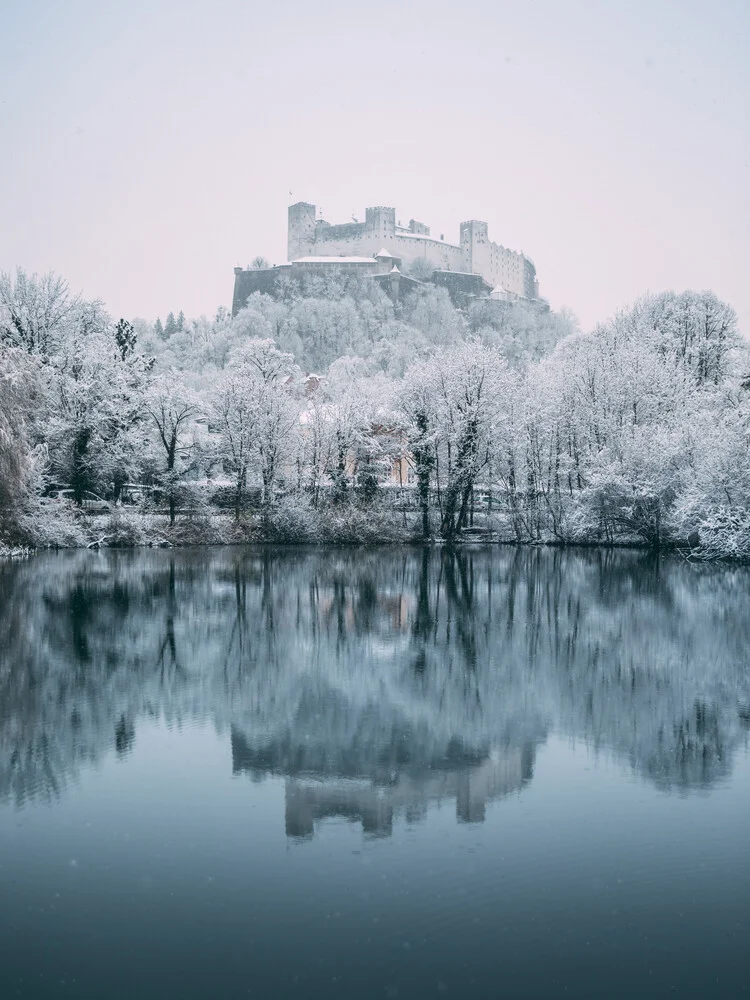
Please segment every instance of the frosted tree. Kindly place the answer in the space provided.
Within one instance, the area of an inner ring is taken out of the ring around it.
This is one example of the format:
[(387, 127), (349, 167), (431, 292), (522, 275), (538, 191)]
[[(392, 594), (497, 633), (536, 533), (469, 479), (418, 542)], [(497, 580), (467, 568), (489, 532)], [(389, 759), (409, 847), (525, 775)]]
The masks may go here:
[(170, 311), (167, 316), (164, 328), (164, 335), (165, 339), (169, 339), (171, 337), (177, 332), (179, 328), (173, 312)]
[(617, 316), (610, 326), (614, 332), (652, 344), (655, 350), (667, 361), (671, 359), (687, 370), (699, 387), (716, 385), (729, 373), (732, 354), (740, 345), (736, 314), (730, 306), (722, 302), (711, 292), (687, 292), (680, 294), (669, 292), (654, 296), (647, 296), (637, 302), (633, 308)]
[(258, 409), (260, 397), (258, 372), (255, 367), (244, 362), (238, 362), (228, 367), (217, 380), (212, 397), (212, 418), (221, 434), (222, 444), (222, 457), (233, 473), (235, 497), (234, 503), (236, 520), (239, 521), (247, 479), (248, 471), (255, 457), (260, 417)]
[(113, 328), (100, 303), (78, 301), (54, 339), (54, 350), (47, 355), (40, 371), (46, 390), (40, 402), (34, 424), (35, 438), (49, 448), (49, 472), (56, 480), (70, 485), (79, 504), (85, 490), (109, 491), (114, 486), (116, 492), (137, 464), (138, 443), (132, 435), (133, 428), (143, 416), (142, 396), (150, 372), (150, 360), (136, 354), (134, 330), (129, 325)]
[(157, 376), (150, 385), (146, 398), (146, 410), (153, 422), (164, 457), (164, 467), (161, 478), (168, 497), (170, 524), (174, 524), (181, 477), (191, 453), (191, 445), (188, 435), (190, 424), (201, 412), (201, 405), (198, 396), (181, 382), (176, 374)]
[(177, 329), (165, 344), (158, 356), (159, 368), (164, 371), (170, 369), (203, 374), (221, 370), (227, 365), (232, 351), (236, 345), (236, 338), (233, 331), (230, 317), (223, 311), (219, 311), (212, 321), (205, 316), (185, 321), (182, 328)]
[(432, 345), (448, 345), (457, 342), (466, 331), (464, 316), (454, 308), (446, 289), (430, 285), (426, 285), (413, 295), (408, 296), (403, 306), (402, 315), (403, 320), (428, 336)]
[(470, 304), (467, 315), (470, 330), (485, 344), (499, 348), (511, 366), (522, 368), (550, 353), (557, 343), (578, 330), (577, 320), (568, 309), (555, 313), (538, 302), (514, 301), (510, 302), (479, 298)]
[(431, 363), (418, 363), (410, 368), (401, 386), (398, 401), (402, 415), (409, 451), (416, 475), (423, 538), (428, 539), (431, 533), (430, 518), (430, 497), (431, 483), (436, 465), (436, 449), (438, 428), (433, 381), (433, 371)]
[(325, 470), (334, 488), (334, 499), (341, 504), (349, 498), (350, 487), (356, 484), (362, 500), (372, 499), (387, 468), (398, 449), (393, 443), (398, 441), (398, 418), (393, 405), (394, 390), (391, 381), (381, 373), (374, 373), (371, 366), (361, 358), (343, 357), (331, 365), (323, 390), (326, 436), (326, 461)]
[(452, 539), (467, 522), (473, 491), (480, 472), (488, 466), (493, 440), (510, 385), (507, 364), (498, 351), (472, 341), (436, 351), (430, 360), (412, 367), (404, 376), (407, 387), (414, 381), (417, 398), (430, 403), (431, 415), (417, 408), (410, 411), (415, 421), (408, 433), (413, 437), (420, 437), (420, 422), (424, 428), (434, 427), (436, 473), (441, 492), (441, 532), (446, 539)]
[[(247, 408), (247, 418), (253, 420), (252, 443), (262, 484), (264, 514), (267, 518), (274, 506), (276, 485), (297, 446), (300, 414), (299, 385), (300, 373), (291, 355), (280, 351), (271, 340), (252, 340), (237, 352), (233, 361), (238, 375), (238, 392), (245, 401), (242, 405)], [(232, 425), (225, 422), (225, 432)]]
[(115, 341), (122, 360), (125, 361), (134, 353), (137, 341), (136, 333), (133, 324), (121, 318), (118, 322), (115, 329)]
[(35, 274), (30, 276), (19, 267), (14, 275), (0, 271), (0, 339), (8, 344), (20, 347), (30, 353), (45, 355), (52, 353), (74, 314), (80, 309), (81, 301), (79, 297), (71, 295), (67, 283), (59, 276), (51, 272), (41, 276)]
[(34, 408), (39, 406), (41, 382), (38, 364), (23, 349), (0, 345), (0, 536), (17, 530), (20, 517), (29, 509), (30, 503), (39, 486), (43, 452), (34, 448), (32, 433)]

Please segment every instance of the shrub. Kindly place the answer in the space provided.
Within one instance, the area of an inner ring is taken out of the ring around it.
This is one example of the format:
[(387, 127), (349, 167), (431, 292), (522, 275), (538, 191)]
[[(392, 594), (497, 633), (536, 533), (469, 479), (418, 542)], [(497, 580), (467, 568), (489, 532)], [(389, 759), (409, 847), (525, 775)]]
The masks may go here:
[(319, 532), (318, 519), (318, 513), (311, 506), (309, 500), (305, 496), (294, 496), (283, 498), (273, 510), (265, 526), (263, 534), (267, 540), (283, 543), (296, 544), (317, 541)]
[(29, 501), (27, 510), (19, 516), (15, 534), (19, 543), (35, 548), (53, 548), (84, 547), (90, 542), (85, 522), (70, 505), (40, 499)]
[(367, 545), (406, 540), (414, 535), (414, 529), (405, 528), (398, 518), (394, 517), (393, 512), (373, 509), (364, 510), (353, 505), (329, 508), (320, 512), (317, 541), (344, 544), (360, 544)]
[(143, 518), (137, 514), (128, 513), (118, 510), (103, 522), (101, 532), (107, 546), (121, 548), (138, 546), (144, 544), (145, 539), (143, 527)]

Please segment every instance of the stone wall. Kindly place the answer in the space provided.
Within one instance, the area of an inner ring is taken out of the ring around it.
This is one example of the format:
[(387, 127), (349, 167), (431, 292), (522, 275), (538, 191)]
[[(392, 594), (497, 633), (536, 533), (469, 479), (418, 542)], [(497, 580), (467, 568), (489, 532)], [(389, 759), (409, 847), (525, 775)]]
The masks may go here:
[(466, 309), (472, 299), (487, 297), (492, 289), (481, 275), (469, 273), (444, 270), (435, 270), (430, 279), (432, 283), (447, 290), (453, 304), (459, 308)]
[(239, 310), (243, 308), (251, 295), (257, 292), (275, 297), (277, 292), (279, 276), (285, 272), (287, 268), (275, 268), (258, 270), (254, 269), (245, 270), (239, 267), (234, 269), (234, 286), (232, 308), (232, 315), (235, 316)]

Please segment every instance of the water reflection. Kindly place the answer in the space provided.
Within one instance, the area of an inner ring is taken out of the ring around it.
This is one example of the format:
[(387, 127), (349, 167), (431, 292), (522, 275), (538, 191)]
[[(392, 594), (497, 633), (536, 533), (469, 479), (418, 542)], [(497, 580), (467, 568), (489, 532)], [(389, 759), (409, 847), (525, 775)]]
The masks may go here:
[(361, 759), (342, 761), (343, 767), (331, 767), (327, 760), (312, 761), (299, 747), (277, 746), (254, 748), (241, 733), (233, 728), (231, 738), (234, 774), (246, 772), (257, 781), (270, 772), (285, 776), (285, 828), (288, 837), (307, 838), (313, 835), (316, 822), (327, 817), (343, 817), (360, 823), (367, 835), (388, 836), (392, 831), (394, 817), (402, 813), (410, 824), (426, 817), (428, 805), (455, 799), (457, 821), (471, 823), (484, 821), (487, 803), (521, 789), (533, 776), (534, 747), (504, 748), (483, 754), (464, 750), (458, 745), (449, 747), (446, 757), (416, 767), (403, 760), (384, 761), (385, 752), (369, 766)]
[(625, 760), (636, 773), (664, 789), (706, 789), (727, 777), (750, 724), (750, 674), (748, 670), (750, 573), (740, 569), (703, 569), (632, 553), (484, 550), (459, 552), (236, 549), (186, 552), (63, 553), (0, 566), (0, 798), (21, 805), (28, 800), (60, 796), (79, 771), (109, 753), (126, 756), (137, 742), (139, 719), (165, 716), (167, 721), (210, 720), (231, 742), (233, 771), (259, 780), (270, 773), (286, 779), (286, 834), (308, 838), (322, 817), (343, 816), (358, 821), (369, 834), (387, 835), (397, 814), (415, 821), (436, 801), (455, 800), (458, 821), (481, 821), (487, 803), (519, 790), (532, 779), (536, 748), (553, 730)]

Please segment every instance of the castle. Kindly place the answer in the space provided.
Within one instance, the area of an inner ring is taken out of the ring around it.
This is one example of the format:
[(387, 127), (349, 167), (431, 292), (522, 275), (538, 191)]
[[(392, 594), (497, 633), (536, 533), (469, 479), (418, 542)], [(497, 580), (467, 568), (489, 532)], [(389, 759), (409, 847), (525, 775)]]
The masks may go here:
[[(261, 269), (236, 267), (232, 314), (236, 315), (254, 292), (277, 295), (281, 278), (299, 281), (334, 270), (375, 280), (393, 299), (399, 299), (426, 280), (446, 288), (455, 304), (463, 307), (471, 298), (484, 297), (505, 300), (519, 299), (539, 300), (539, 289), (534, 263), (522, 253), (508, 249), (489, 240), (487, 222), (473, 220), (461, 223), (459, 244), (453, 244), (431, 236), (429, 226), (411, 219), (406, 227), (397, 222), (393, 207), (366, 208), (365, 220), (333, 225), (319, 216), (315, 205), (300, 201), (288, 208), (288, 230), (287, 263)], [(408, 273), (419, 260), (426, 264), (417, 277)]]
[(365, 221), (332, 225), (316, 215), (316, 205), (300, 202), (288, 208), (288, 258), (290, 262), (313, 257), (361, 256), (371, 258), (383, 248), (402, 261), (405, 268), (422, 258), (435, 270), (478, 274), (494, 289), (501, 289), (512, 296), (533, 299), (539, 298), (539, 288), (534, 263), (522, 253), (511, 250), (489, 240), (487, 222), (473, 220), (461, 223), (459, 244), (453, 244), (431, 236), (429, 227), (411, 218), (407, 227), (397, 223), (395, 209), (390, 207), (366, 208)]

